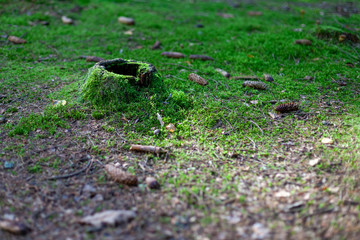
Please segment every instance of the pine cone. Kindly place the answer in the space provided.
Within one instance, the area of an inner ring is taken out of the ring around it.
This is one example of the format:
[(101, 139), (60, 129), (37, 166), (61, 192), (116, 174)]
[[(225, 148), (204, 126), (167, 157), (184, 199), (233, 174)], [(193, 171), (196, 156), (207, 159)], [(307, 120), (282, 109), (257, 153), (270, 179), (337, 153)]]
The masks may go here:
[(146, 181), (145, 179), (147, 186), (151, 189), (160, 189), (160, 185), (156, 179), (152, 177), (146, 177)]
[(198, 75), (194, 73), (190, 73), (188, 77), (188, 79), (197, 83), (204, 86), (205, 85), (209, 84), (208, 83), (205, 79)]
[(267, 88), (267, 85), (264, 83), (260, 81), (245, 81), (243, 84), (244, 87), (249, 87), (257, 89), (264, 90)]
[(118, 182), (118, 183), (130, 186), (136, 186), (138, 185), (138, 181), (137, 177), (124, 171), (123, 171), (120, 169), (111, 164), (106, 164), (104, 167), (109, 176), (116, 182)]
[(268, 74), (264, 74), (264, 77), (265, 81), (269, 82), (273, 82), (274, 80), (272, 76)]
[(299, 105), (296, 103), (284, 103), (286, 104), (281, 104), (277, 106), (276, 106), (274, 110), (280, 113), (285, 113), (293, 111), (295, 111), (299, 110)]

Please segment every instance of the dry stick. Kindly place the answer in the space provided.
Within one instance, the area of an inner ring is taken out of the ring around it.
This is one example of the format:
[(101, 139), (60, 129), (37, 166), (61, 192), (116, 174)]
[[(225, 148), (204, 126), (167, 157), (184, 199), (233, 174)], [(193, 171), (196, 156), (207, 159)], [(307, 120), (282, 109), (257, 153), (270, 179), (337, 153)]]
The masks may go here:
[(234, 128), (230, 122), (223, 116), (221, 117), (230, 125), (231, 129), (235, 129)]
[(87, 165), (83, 168), (76, 172), (70, 174), (59, 176), (55, 176), (47, 178), (45, 179), (47, 180), (53, 180), (64, 179), (79, 175), (80, 174), (83, 172), (84, 172), (90, 168), (92, 164), (93, 160), (89, 160)]
[(159, 153), (166, 153), (166, 151), (160, 147), (153, 146), (141, 145), (134, 145), (136, 144), (132, 145), (131, 144), (130, 151), (132, 151), (149, 152), (158, 154)]
[(262, 134), (264, 134), (264, 133), (260, 126), (255, 122), (251, 120), (248, 121), (254, 124), (254, 125), (258, 127)]
[(254, 149), (257, 149), (256, 143), (252, 140), (254, 139), (249, 138), (251, 137), (246, 136), (253, 144), (254, 145)]

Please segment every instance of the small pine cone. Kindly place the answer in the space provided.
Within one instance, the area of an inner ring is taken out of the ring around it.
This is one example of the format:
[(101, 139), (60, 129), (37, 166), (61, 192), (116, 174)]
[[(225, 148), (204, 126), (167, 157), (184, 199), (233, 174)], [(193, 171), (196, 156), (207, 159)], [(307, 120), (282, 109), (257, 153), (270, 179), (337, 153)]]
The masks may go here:
[(272, 76), (268, 74), (264, 74), (264, 77), (265, 81), (269, 82), (273, 82), (274, 80)]
[(184, 58), (185, 56), (185, 55), (179, 52), (162, 52), (161, 55), (164, 56), (168, 57), (169, 58)]
[(243, 84), (244, 87), (249, 87), (257, 89), (264, 90), (267, 88), (267, 85), (264, 83), (260, 81), (245, 81)]
[(138, 181), (137, 177), (124, 171), (123, 171), (120, 169), (111, 164), (106, 164), (104, 167), (109, 176), (116, 182), (118, 182), (118, 183), (130, 186), (136, 186), (138, 185)]
[(99, 62), (104, 60), (104, 59), (99, 57), (93, 56), (87, 56), (86, 59), (87, 62)]
[(208, 83), (205, 79), (194, 73), (190, 73), (188, 77), (188, 79), (197, 83), (204, 86), (205, 85), (209, 84)]
[(295, 103), (284, 103), (286, 104), (281, 104), (277, 106), (276, 106), (274, 110), (280, 113), (285, 113), (299, 110), (299, 105)]
[(146, 177), (146, 180), (145, 180), (148, 187), (148, 188), (153, 189), (160, 189), (160, 185), (156, 179), (152, 177)]
[(8, 39), (9, 41), (15, 44), (22, 44), (26, 43), (26, 40), (23, 39), (15, 36), (9, 36)]

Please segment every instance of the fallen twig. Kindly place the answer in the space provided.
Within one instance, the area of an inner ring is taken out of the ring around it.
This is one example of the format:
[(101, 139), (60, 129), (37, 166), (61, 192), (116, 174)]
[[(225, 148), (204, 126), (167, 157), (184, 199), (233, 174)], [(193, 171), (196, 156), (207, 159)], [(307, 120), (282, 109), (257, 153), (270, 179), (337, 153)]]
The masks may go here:
[(251, 120), (248, 121), (254, 124), (254, 125), (258, 127), (258, 128), (261, 132), (263, 135), (264, 133), (260, 126), (255, 122)]
[(91, 160), (93, 159), (89, 160), (87, 165), (83, 168), (76, 172), (65, 175), (59, 176), (55, 176), (47, 178), (45, 179), (48, 180), (53, 180), (64, 179), (79, 175), (80, 174), (83, 172), (84, 172), (90, 168), (92, 164), (93, 160)]
[(163, 149), (159, 147), (153, 146), (136, 145), (132, 145), (130, 148), (131, 151), (149, 152), (154, 153), (164, 153), (167, 152)]

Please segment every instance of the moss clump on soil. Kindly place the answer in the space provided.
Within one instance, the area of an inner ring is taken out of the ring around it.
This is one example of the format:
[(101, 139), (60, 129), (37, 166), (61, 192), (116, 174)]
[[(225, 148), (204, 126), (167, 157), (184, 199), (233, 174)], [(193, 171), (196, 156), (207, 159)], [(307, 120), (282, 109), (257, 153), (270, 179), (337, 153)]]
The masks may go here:
[[(89, 71), (81, 88), (81, 98), (97, 106), (103, 106), (118, 107), (125, 103), (129, 103), (139, 101), (142, 97), (142, 93), (146, 87), (153, 86), (162, 85), (162, 81), (159, 77), (154, 66), (148, 63), (134, 61), (121, 59), (115, 59), (107, 61), (102, 61), (94, 65)], [(160, 91), (163, 89), (159, 86), (158, 90)]]
[(342, 35), (346, 36), (347, 37), (345, 38), (354, 43), (358, 43), (360, 40), (358, 36), (357, 35), (333, 26), (319, 26), (316, 31), (316, 36), (320, 39), (333, 39), (338, 40), (340, 35)]

